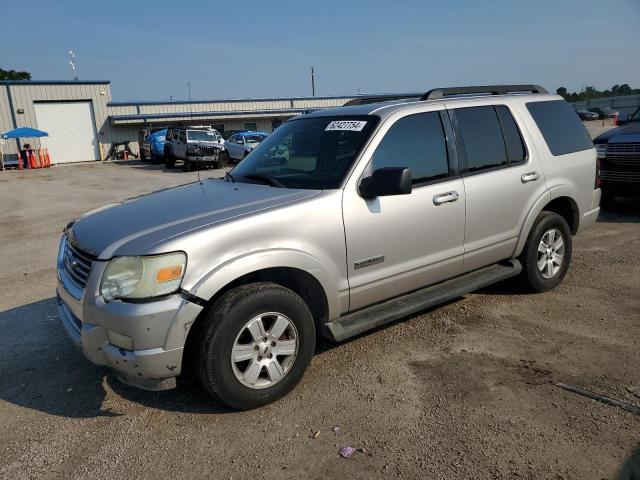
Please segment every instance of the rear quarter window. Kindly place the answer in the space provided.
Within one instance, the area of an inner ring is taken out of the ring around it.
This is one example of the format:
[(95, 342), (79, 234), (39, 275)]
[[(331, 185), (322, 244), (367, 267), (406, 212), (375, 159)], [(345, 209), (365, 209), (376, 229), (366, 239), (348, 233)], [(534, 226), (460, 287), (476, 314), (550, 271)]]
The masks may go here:
[(593, 142), (578, 116), (567, 102), (560, 100), (555, 101), (531, 102), (525, 104), (543, 136), (551, 152), (555, 156), (586, 150), (593, 148)]

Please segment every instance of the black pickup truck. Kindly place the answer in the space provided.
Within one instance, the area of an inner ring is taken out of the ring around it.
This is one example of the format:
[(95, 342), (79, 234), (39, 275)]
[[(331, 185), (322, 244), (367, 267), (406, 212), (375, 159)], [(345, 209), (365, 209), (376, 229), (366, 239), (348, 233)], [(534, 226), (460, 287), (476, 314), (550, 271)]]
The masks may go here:
[(606, 206), (613, 206), (617, 195), (640, 195), (640, 106), (634, 113), (627, 118), (618, 120), (618, 127), (607, 131), (600, 135), (594, 141), (598, 153), (598, 157), (602, 194), (601, 205)]

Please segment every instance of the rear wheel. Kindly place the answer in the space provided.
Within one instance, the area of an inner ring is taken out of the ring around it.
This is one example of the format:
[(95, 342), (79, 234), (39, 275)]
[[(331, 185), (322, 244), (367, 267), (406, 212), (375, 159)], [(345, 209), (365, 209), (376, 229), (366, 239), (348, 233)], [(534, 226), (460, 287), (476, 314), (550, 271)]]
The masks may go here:
[(311, 313), (302, 299), (292, 291), (274, 283), (256, 283), (238, 287), (228, 292), (217, 301), (208, 312), (199, 340), (196, 370), (201, 383), (211, 395), (226, 405), (243, 410), (251, 409), (277, 400), (292, 390), (302, 377), (311, 359), (315, 346), (315, 326)]
[(193, 169), (193, 162), (191, 162), (186, 160), (183, 162), (182, 169), (185, 172), (191, 172)]
[(561, 283), (569, 267), (572, 251), (572, 238), (570, 229), (565, 219), (555, 212), (545, 211), (541, 212), (529, 234), (520, 258), (523, 267), (522, 278), (527, 287), (533, 291), (540, 292), (551, 290)]
[(171, 169), (175, 168), (176, 159), (175, 158), (172, 154), (171, 150), (167, 149), (166, 151), (165, 149), (165, 154), (164, 163), (166, 168)]

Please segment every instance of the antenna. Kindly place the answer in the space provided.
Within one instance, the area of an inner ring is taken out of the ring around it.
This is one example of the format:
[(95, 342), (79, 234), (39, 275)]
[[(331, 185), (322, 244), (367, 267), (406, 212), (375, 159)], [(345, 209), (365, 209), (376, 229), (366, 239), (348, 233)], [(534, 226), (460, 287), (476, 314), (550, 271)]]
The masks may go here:
[(76, 73), (75, 58), (76, 58), (75, 54), (72, 49), (68, 51), (69, 58), (69, 62), (68, 62), (73, 72), (74, 77), (74, 81), (78, 81), (78, 78)]
[(315, 79), (314, 68), (315, 67), (311, 66), (311, 73), (310, 71), (311, 80), (312, 96), (315, 97)]

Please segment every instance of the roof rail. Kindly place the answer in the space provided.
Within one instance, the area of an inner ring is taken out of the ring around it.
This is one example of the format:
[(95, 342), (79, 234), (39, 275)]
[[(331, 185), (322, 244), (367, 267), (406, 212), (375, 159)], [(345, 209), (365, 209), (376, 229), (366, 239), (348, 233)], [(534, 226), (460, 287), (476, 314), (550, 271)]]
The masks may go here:
[(393, 100), (414, 99), (419, 100), (422, 94), (418, 93), (408, 93), (406, 94), (391, 94), (364, 96), (359, 96), (350, 100), (346, 102), (343, 106), (361, 105)]
[(438, 88), (430, 90), (423, 95), (420, 100), (428, 100), (441, 99), (445, 97), (479, 94), (501, 95), (518, 92), (527, 92), (537, 94), (541, 94), (548, 93), (546, 89), (536, 85), (490, 85), (488, 86), (451, 87), (447, 88)]

